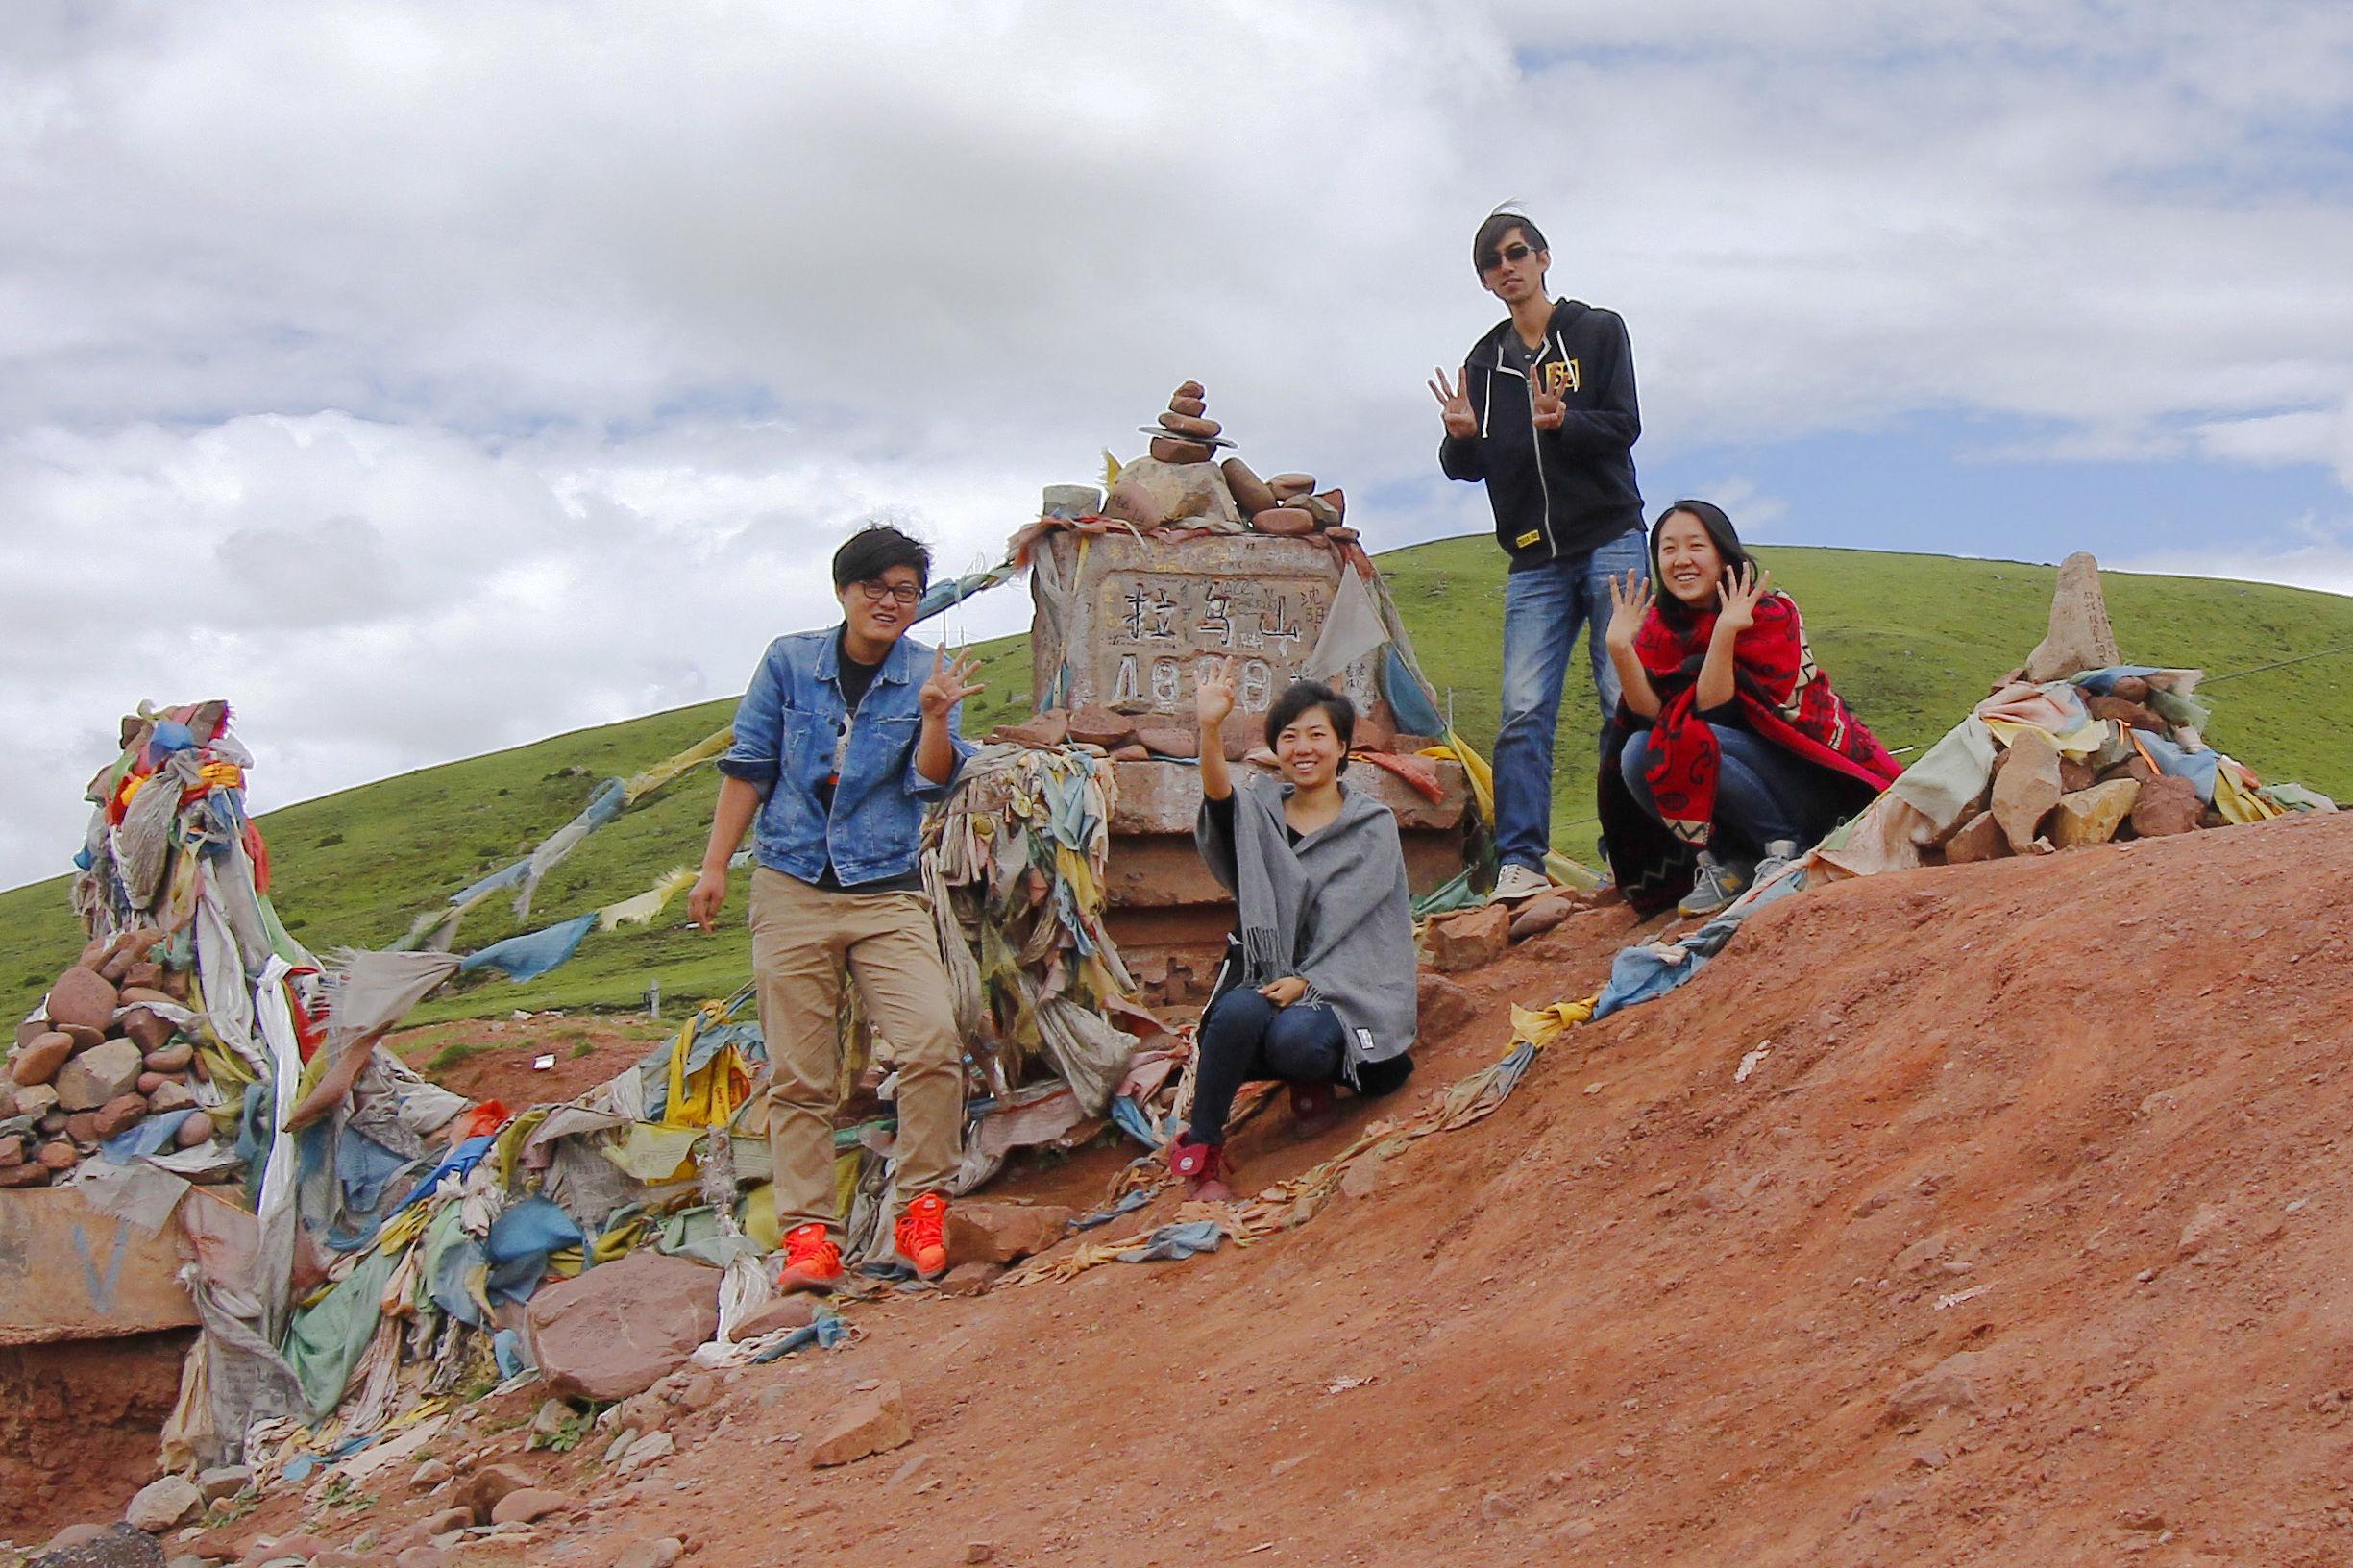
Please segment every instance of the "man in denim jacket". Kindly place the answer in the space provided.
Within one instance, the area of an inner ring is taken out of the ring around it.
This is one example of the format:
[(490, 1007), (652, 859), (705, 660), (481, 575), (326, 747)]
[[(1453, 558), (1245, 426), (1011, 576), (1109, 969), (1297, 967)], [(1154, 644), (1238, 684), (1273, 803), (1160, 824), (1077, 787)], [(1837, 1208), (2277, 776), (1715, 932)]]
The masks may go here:
[(855, 982), (866, 1016), (897, 1053), (897, 1250), (925, 1278), (945, 1271), (946, 1185), (958, 1167), (964, 1095), (962, 1048), (919, 869), (919, 830), (926, 803), (943, 797), (973, 748), (959, 736), (959, 703), (977, 691), (969, 656), (952, 661), (905, 638), (929, 576), (929, 551), (894, 527), (866, 527), (838, 550), (831, 569), (845, 618), (835, 628), (779, 636), (767, 649), (737, 712), (709, 844), (688, 909), (707, 932), (726, 895), (728, 862), (748, 827), (757, 828), (750, 909), (754, 975), (771, 1072), (767, 1105), (774, 1189), (785, 1251), (780, 1289), (828, 1289), (841, 1276), (832, 1147), (841, 1057), (837, 1014), (843, 968)]

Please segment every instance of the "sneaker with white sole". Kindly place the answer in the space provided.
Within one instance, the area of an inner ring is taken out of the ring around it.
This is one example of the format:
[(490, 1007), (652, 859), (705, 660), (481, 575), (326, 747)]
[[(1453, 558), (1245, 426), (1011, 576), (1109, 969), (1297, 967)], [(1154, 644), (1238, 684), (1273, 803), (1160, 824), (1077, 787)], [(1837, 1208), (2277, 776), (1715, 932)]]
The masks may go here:
[(1752, 886), (1767, 883), (1785, 870), (1798, 857), (1800, 850), (1796, 841), (1777, 840), (1768, 842), (1764, 847), (1764, 855), (1755, 866), (1752, 880)]
[(1734, 865), (1720, 861), (1707, 851), (1701, 851), (1697, 858), (1697, 870), (1692, 890), (1679, 903), (1679, 914), (1687, 918), (1714, 915), (1728, 907), (1750, 884), (1751, 877)]
[(1515, 903), (1548, 891), (1552, 886), (1550, 879), (1542, 872), (1531, 868), (1514, 864), (1503, 867), (1490, 898), (1491, 902)]

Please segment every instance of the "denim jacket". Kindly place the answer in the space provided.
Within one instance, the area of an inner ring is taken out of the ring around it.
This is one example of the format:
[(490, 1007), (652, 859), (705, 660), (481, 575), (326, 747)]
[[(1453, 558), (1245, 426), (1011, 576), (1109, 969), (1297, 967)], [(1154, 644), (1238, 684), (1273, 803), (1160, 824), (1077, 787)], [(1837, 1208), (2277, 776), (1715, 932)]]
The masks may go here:
[[(926, 803), (943, 798), (974, 747), (959, 735), (961, 704), (947, 716), (955, 754), (948, 781), (934, 784), (916, 769), (920, 686), (929, 675), (933, 650), (903, 635), (894, 646), (853, 717), (846, 714), (839, 683), (839, 627), (779, 636), (767, 649), (736, 714), (732, 746), (716, 764), (724, 773), (755, 783), (765, 796), (753, 826), (757, 863), (804, 882), (816, 883), (829, 861), (846, 887), (904, 874), (919, 864), (920, 827)], [(837, 747), (842, 756), (830, 815), (821, 808), (820, 791), (834, 770)]]

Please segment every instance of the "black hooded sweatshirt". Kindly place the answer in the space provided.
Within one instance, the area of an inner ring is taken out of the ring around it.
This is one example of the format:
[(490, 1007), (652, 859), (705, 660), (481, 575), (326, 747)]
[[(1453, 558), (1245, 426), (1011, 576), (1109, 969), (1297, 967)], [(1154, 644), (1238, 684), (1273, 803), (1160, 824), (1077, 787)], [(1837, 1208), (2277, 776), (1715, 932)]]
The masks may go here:
[[(1475, 344), (1465, 363), (1468, 396), (1481, 429), (1477, 437), (1445, 437), (1439, 453), (1442, 469), (1451, 479), (1486, 481), (1498, 541), (1515, 572), (1587, 551), (1645, 524), (1630, 451), (1640, 432), (1631, 351), (1623, 320), (1611, 311), (1565, 299), (1556, 304), (1544, 340), (1535, 351), (1527, 350), (1508, 317)], [(1528, 386), (1532, 374), (1562, 394), (1567, 413), (1559, 429), (1535, 429)]]

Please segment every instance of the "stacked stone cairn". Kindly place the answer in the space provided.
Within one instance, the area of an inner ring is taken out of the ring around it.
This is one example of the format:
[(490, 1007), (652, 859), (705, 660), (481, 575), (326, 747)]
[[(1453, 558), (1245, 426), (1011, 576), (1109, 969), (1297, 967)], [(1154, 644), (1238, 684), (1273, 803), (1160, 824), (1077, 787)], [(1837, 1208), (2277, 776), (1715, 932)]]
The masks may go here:
[(1234, 446), (1219, 422), (1207, 416), (1206, 388), (1195, 380), (1178, 386), (1155, 425), (1140, 428), (1151, 439), (1147, 458), (1124, 468), (1104, 506), (1104, 513), (1145, 528), (1190, 526), (1213, 531), (1255, 531), (1286, 537), (1317, 537), (1336, 543), (1355, 542), (1360, 533), (1345, 525), (1345, 495), (1337, 486), (1317, 493), (1313, 475), (1285, 472), (1263, 480), (1238, 456), (1216, 461), (1218, 451)]
[(8, 1073), (0, 1081), (0, 1188), (41, 1186), (68, 1175), (102, 1143), (155, 1116), (174, 1119), (167, 1147), (193, 1148), (213, 1138), (213, 1120), (199, 1105), (196, 1085), (208, 1079), (207, 1068), (170, 1018), (184, 1015), (190, 989), (186, 973), (168, 968), (151, 955), (167, 934), (149, 926), (92, 943), (51, 988), (41, 1012), (19, 1025)]

